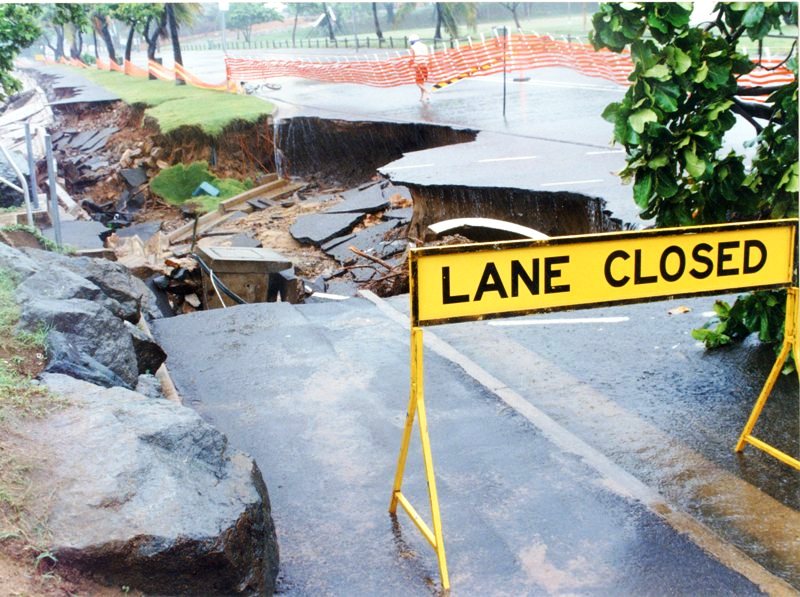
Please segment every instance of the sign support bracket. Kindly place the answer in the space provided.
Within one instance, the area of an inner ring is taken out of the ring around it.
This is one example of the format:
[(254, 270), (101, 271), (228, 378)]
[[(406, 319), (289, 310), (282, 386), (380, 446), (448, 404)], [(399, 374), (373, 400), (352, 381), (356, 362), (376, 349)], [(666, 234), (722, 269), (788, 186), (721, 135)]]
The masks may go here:
[[(427, 418), (424, 399), (423, 354), (423, 330), (419, 327), (411, 327), (411, 381), (409, 401), (389, 510), (392, 515), (396, 514), (398, 503), (406, 512), (436, 553), (443, 591), (448, 591), (450, 586), (445, 553), (441, 520), (430, 443), (427, 426)], [(401, 491), (404, 472), (414, 421), (418, 416), (422, 452), (429, 497), (433, 530), (429, 527)]]
[(740, 453), (744, 450), (745, 445), (748, 444), (767, 453), (782, 462), (800, 471), (800, 460), (792, 457), (752, 435), (753, 429), (791, 351), (794, 357), (795, 365), (798, 376), (800, 376), (800, 356), (798, 331), (798, 295), (800, 291), (797, 287), (789, 287), (787, 293), (786, 314), (783, 343), (777, 358), (736, 445), (735, 452)]

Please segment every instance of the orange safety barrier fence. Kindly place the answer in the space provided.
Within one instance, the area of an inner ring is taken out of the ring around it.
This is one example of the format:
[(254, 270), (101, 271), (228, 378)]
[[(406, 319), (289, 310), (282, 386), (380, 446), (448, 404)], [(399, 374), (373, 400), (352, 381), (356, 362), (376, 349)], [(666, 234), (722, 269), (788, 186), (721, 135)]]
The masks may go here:
[[(429, 61), (429, 82), (433, 83), (466, 76), (483, 76), (504, 72), (523, 71), (546, 67), (570, 68), (588, 76), (599, 77), (623, 85), (629, 85), (628, 78), (634, 67), (628, 53), (615, 54), (607, 50), (596, 51), (591, 45), (535, 35), (511, 35), (505, 40), (497, 38), (431, 53)], [(415, 83), (414, 71), (409, 54), (380, 60), (377, 55), (373, 58), (340, 58), (279, 60), (226, 57), (225, 62), (229, 80), (237, 82), (261, 80), (272, 77), (291, 76), (336, 83), (353, 83), (381, 87), (389, 87)], [(763, 66), (758, 66), (750, 73), (739, 78), (739, 84), (746, 86), (774, 85), (794, 81), (793, 72), (782, 66), (774, 68), (780, 61), (761, 60)]]
[(166, 81), (175, 81), (175, 72), (152, 60), (148, 60), (148, 74), (155, 76), (158, 79)]
[(128, 60), (124, 60), (124, 64), (123, 71), (126, 75), (137, 77), (148, 78), (148, 71), (137, 66), (133, 63)]
[(184, 68), (182, 65), (176, 64), (175, 69), (178, 75), (190, 85), (200, 88), (215, 90), (236, 92), (236, 86), (232, 81), (227, 81), (217, 84), (209, 84), (199, 79)]

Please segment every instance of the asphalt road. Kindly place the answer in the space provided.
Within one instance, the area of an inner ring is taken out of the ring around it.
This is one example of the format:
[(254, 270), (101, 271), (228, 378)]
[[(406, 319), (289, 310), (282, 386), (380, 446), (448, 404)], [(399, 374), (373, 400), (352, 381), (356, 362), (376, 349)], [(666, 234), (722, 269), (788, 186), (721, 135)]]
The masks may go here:
[[(792, 594), (789, 583), (800, 587), (797, 498), (800, 476), (750, 448), (739, 458), (730, 451), (770, 364), (769, 354), (746, 346), (708, 354), (688, 336), (691, 327), (705, 320), (710, 298), (567, 314), (551, 315), (434, 327), (426, 330), (425, 391), (453, 594), (711, 595)], [(361, 299), (311, 305), (263, 304), (193, 314), (156, 322), (154, 333), (169, 355), (168, 364), (182, 398), (228, 435), (231, 444), (255, 456), (269, 488), (281, 549), (281, 591), (291, 595), (425, 595), (439, 592), (435, 555), (404, 513), (392, 521), (387, 512), (409, 384), (406, 296), (376, 305)], [(782, 378), (761, 431), (780, 445), (797, 436), (797, 380)], [(403, 490), (428, 519), (423, 471), (415, 432)], [(689, 306), (686, 315), (668, 315), (675, 306)]]

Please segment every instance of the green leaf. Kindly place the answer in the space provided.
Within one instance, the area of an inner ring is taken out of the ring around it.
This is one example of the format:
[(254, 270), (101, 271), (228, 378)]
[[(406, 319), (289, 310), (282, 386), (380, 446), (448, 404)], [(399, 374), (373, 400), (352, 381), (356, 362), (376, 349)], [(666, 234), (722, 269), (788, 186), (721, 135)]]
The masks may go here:
[(664, 64), (657, 64), (644, 72), (642, 76), (649, 78), (654, 78), (663, 81), (670, 79), (670, 71), (668, 66)]
[(638, 207), (644, 209), (648, 206), (653, 186), (653, 177), (651, 173), (642, 171), (641, 176), (637, 175), (637, 179), (634, 185), (634, 200)]
[(656, 193), (664, 198), (668, 199), (674, 196), (678, 191), (679, 187), (672, 173), (662, 168), (656, 175)]
[(761, 2), (752, 2), (747, 9), (743, 18), (743, 25), (749, 28), (758, 25), (764, 16), (765, 12), (765, 5)]
[(647, 161), (647, 166), (651, 169), (656, 170), (665, 166), (669, 163), (669, 159), (665, 154), (661, 154)]
[(777, 187), (782, 187), (786, 192), (793, 193), (797, 193), (800, 188), (798, 185), (798, 163), (796, 160), (785, 172), (780, 181)]
[(678, 99), (680, 95), (680, 88), (677, 84), (671, 83), (659, 83), (654, 89), (654, 99), (657, 106), (665, 112), (670, 113), (677, 111), (678, 107)]
[(708, 112), (706, 118), (710, 121), (716, 121), (721, 113), (729, 109), (733, 104), (733, 100), (727, 100), (717, 104), (711, 108)]
[(693, 149), (686, 148), (683, 153), (687, 171), (693, 178), (698, 179), (705, 173), (706, 166), (706, 162), (697, 156)]
[(693, 80), (696, 83), (702, 83), (707, 77), (709, 70), (706, 62), (703, 62), (700, 68), (698, 68)]
[(688, 71), (692, 64), (691, 57), (677, 47), (672, 47), (672, 63), (674, 72), (679, 75), (683, 74)]
[(657, 122), (658, 118), (655, 112), (649, 108), (645, 108), (630, 115), (629, 120), (630, 126), (636, 133), (641, 134), (644, 130), (645, 124), (648, 122)]

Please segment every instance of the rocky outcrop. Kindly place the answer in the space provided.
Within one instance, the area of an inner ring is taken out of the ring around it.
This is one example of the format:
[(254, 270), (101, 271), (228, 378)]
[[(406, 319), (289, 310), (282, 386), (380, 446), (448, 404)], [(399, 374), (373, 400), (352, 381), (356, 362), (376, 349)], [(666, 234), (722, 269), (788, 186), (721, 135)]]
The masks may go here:
[(111, 585), (124, 586), (159, 595), (196, 595), (273, 594), (278, 567), (278, 549), (267, 490), (259, 470), (251, 458), (228, 446), (225, 436), (202, 420), (194, 411), (165, 400), (154, 400), (121, 388), (106, 389), (62, 375), (45, 374), (42, 379), (51, 391), (66, 398), (72, 406), (44, 420), (30, 423), (25, 432), (42, 447), (48, 487), (54, 487), (48, 519), (52, 535), (51, 550), (60, 566), (77, 569)]
[(85, 278), (100, 288), (109, 297), (119, 302), (124, 309), (123, 318), (135, 323), (141, 313), (148, 319), (156, 319), (162, 316), (157, 306), (157, 298), (143, 281), (136, 277), (123, 265), (104, 259), (85, 257), (73, 257), (56, 253), (34, 249), (23, 249), (25, 254), (45, 266), (48, 270), (54, 266), (62, 267)]
[(139, 373), (155, 373), (166, 357), (161, 348), (131, 323), (139, 320), (142, 314), (147, 318), (159, 316), (154, 295), (145, 284), (133, 276), (124, 266), (102, 259), (75, 257), (34, 249), (27, 249), (23, 252), (0, 243), (0, 268), (11, 271), (18, 281), (17, 299), (20, 304), (20, 327), (33, 332), (44, 327), (47, 331), (48, 364), (45, 371), (65, 374), (107, 387), (120, 386), (130, 389), (137, 385)]

